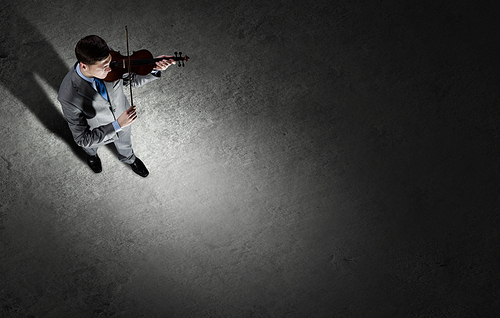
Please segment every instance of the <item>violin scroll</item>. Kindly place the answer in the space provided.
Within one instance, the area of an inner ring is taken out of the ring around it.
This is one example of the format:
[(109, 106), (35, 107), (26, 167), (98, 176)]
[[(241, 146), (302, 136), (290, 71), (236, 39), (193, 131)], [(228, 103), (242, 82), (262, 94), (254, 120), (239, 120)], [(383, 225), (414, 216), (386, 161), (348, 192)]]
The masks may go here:
[(176, 61), (179, 61), (178, 66), (181, 67), (181, 66), (183, 67), (185, 66), (184, 61), (188, 61), (189, 59), (189, 57), (187, 56), (182, 57), (182, 52), (174, 52), (174, 58), (172, 58)]

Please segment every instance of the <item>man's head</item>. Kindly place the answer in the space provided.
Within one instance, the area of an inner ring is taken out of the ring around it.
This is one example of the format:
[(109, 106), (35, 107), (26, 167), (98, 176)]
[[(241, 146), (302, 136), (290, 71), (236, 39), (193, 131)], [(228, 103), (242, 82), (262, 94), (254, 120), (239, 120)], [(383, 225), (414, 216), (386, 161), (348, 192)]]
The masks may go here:
[(79, 63), (83, 74), (88, 77), (94, 77), (102, 79), (106, 77), (111, 68), (109, 66), (111, 59), (110, 51), (108, 46), (104, 40), (98, 36), (94, 35), (90, 35), (81, 39), (77, 44), (75, 48), (75, 53)]

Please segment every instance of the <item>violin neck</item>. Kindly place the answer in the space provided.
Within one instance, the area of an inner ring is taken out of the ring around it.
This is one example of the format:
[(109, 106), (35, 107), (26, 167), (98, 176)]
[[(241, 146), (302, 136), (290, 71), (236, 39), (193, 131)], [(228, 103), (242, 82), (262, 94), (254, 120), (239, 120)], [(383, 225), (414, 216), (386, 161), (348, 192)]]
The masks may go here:
[[(164, 60), (166, 58), (152, 58), (150, 59), (139, 59), (133, 60), (132, 65), (145, 65), (154, 64), (157, 62)], [(185, 60), (185, 58), (183, 57), (169, 57), (169, 59), (171, 59), (175, 61)]]
[[(186, 57), (176, 56), (172, 56), (167, 59), (170, 59), (176, 61), (185, 61), (187, 60)], [(167, 58), (153, 58), (153, 63), (155, 63), (159, 61), (161, 61)]]

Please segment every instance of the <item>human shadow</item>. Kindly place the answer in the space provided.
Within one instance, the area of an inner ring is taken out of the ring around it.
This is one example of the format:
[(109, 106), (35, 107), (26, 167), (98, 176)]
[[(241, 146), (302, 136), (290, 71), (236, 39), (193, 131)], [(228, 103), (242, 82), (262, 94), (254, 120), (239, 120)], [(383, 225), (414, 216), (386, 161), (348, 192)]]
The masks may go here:
[(8, 5), (0, 9), (0, 20), (7, 32), (0, 32), (0, 65), (2, 69), (0, 82), (8, 91), (25, 105), (37, 118), (49, 132), (55, 135), (66, 143), (72, 151), (80, 160), (85, 161), (85, 153), (74, 141), (71, 133), (59, 107), (58, 103), (55, 104), (48, 93), (40, 83), (40, 79), (57, 92), (61, 82), (69, 69), (67, 65), (60, 57), (50, 42), (25, 18), (13, 7)]

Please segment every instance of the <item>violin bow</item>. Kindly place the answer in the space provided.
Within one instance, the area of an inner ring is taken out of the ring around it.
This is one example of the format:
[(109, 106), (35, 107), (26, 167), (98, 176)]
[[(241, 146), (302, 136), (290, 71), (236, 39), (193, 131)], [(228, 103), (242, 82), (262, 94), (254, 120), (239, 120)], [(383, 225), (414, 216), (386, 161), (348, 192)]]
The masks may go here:
[(129, 82), (130, 94), (130, 98), (131, 106), (134, 106), (133, 101), (132, 90), (131, 71), (131, 63), (129, 51), (128, 32), (127, 26), (125, 26), (126, 36), (127, 55), (128, 65), (128, 74)]

